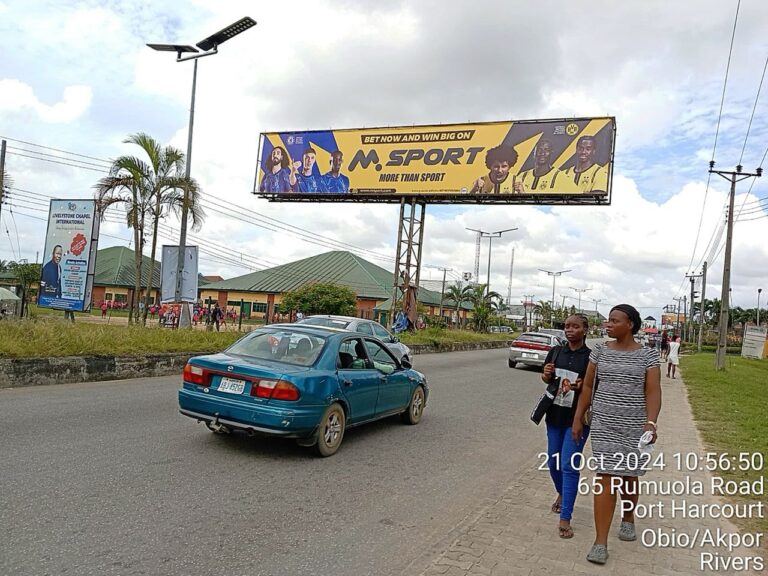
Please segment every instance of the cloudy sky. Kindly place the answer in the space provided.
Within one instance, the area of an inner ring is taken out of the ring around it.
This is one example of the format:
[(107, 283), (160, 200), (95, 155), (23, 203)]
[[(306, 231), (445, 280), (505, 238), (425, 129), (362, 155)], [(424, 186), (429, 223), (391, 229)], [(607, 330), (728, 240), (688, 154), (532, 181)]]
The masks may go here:
[[(259, 25), (222, 46), (218, 55), (199, 61), (192, 172), (202, 185), (208, 214), (204, 227), (189, 240), (203, 247), (200, 272), (230, 277), (334, 249), (348, 249), (388, 269), (393, 269), (399, 208), (385, 205), (306, 205), (268, 202), (252, 195), (259, 132), (272, 131), (609, 115), (618, 119), (612, 205), (607, 207), (428, 206), (422, 277), (442, 279), (438, 267), (450, 267), (449, 282), (474, 269), (475, 236), (464, 228), (519, 229), (494, 242), (490, 287), (507, 297), (513, 248), (512, 303), (532, 293), (538, 301), (552, 298), (552, 279), (537, 269), (573, 270), (557, 280), (556, 300), (577, 305), (577, 288), (585, 289), (581, 306), (607, 309), (625, 301), (658, 318), (662, 308), (690, 290), (685, 277), (709, 261), (707, 297), (719, 297), (724, 253), (723, 221), (729, 183), (706, 172), (713, 153), (719, 169), (731, 169), (740, 161), (751, 172), (762, 163), (768, 144), (768, 94), (757, 96), (768, 55), (768, 5), (762, 0), (741, 1), (722, 112), (720, 107), (738, 0), (648, 0), (569, 2), (564, 0), (375, 2), (343, 0), (265, 2), (0, 0), (0, 136), (9, 140), (6, 166), (14, 185), (2, 209), (0, 260), (43, 259), (46, 208), (49, 198), (88, 197), (110, 158), (136, 152), (122, 142), (130, 133), (147, 132), (163, 143), (186, 149), (192, 63), (175, 63), (174, 54), (151, 51), (146, 42), (193, 44), (247, 14)], [(758, 288), (768, 288), (768, 178), (737, 187), (732, 273), (733, 305), (755, 307)], [(103, 227), (100, 246), (128, 245), (132, 235), (115, 212)], [(178, 221), (163, 223), (163, 244), (178, 241)], [(485, 283), (489, 243), (482, 242), (479, 278)]]

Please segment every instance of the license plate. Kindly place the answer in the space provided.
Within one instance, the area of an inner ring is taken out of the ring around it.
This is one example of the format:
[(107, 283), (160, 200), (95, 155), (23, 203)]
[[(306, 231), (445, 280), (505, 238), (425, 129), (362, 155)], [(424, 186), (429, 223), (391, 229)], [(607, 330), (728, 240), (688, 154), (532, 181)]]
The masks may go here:
[(222, 377), (218, 387), (219, 391), (228, 393), (237, 394), (242, 394), (244, 390), (245, 385), (245, 381), (226, 377)]
[(526, 352), (522, 353), (522, 357), (527, 358), (538, 358), (538, 354), (532, 353), (524, 353)]

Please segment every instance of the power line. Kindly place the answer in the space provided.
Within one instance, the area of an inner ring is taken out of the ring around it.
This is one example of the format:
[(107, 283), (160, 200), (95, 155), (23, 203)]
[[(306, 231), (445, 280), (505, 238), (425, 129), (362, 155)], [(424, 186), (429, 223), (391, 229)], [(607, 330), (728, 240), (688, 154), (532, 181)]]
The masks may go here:
[(92, 171), (102, 173), (106, 173), (109, 171), (106, 169), (101, 170), (81, 165), (75, 164), (54, 160), (46, 159), (42, 158), (19, 153), (17, 152), (9, 152), (7, 153), (16, 156), (28, 158), (40, 161), (43, 161), (51, 163), (78, 168)]
[(36, 147), (49, 150), (55, 151), (69, 155), (76, 156), (107, 163), (110, 164), (110, 161), (95, 157), (81, 154), (73, 152), (63, 150), (43, 145), (12, 138), (7, 136), (0, 136), (0, 139), (4, 139), (10, 141), (16, 142), (22, 144)]
[(767, 56), (759, 85), (752, 112), (750, 118), (741, 153), (740, 158), (738, 164), (742, 164), (742, 162), (747, 143), (753, 120), (759, 99), (763, 83), (766, 73), (766, 69), (768, 69), (768, 58)]

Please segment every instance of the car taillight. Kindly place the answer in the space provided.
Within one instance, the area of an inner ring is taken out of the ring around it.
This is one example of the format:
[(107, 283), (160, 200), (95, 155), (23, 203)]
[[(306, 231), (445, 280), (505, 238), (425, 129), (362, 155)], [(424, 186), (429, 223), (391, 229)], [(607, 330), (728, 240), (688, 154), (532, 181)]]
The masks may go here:
[(251, 389), (250, 395), (262, 398), (284, 400), (294, 401), (299, 399), (300, 395), (298, 388), (289, 382), (281, 380), (258, 379), (260, 380), (254, 380)]
[(207, 385), (206, 371), (202, 368), (188, 363), (185, 366), (183, 372), (183, 377), (184, 381), (201, 386)]

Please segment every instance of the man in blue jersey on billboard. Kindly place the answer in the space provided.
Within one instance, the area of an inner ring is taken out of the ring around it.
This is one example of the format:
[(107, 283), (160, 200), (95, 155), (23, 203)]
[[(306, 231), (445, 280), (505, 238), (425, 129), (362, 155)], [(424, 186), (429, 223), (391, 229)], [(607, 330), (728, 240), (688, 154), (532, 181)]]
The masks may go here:
[(265, 169), (265, 174), (260, 187), (260, 191), (264, 193), (280, 193), (291, 192), (296, 184), (296, 169), (290, 162), (290, 158), (283, 147), (277, 146), (272, 150)]
[(336, 149), (331, 155), (331, 170), (323, 176), (323, 188), (326, 193), (349, 193), (349, 178), (340, 172), (343, 161), (343, 153)]
[(294, 163), (294, 168), (300, 171), (296, 175), (297, 182), (293, 190), (300, 193), (317, 193), (322, 191), (322, 182), (323, 178), (320, 174), (315, 172), (316, 152), (313, 148), (309, 147), (304, 150), (302, 158), (302, 162), (298, 162)]

